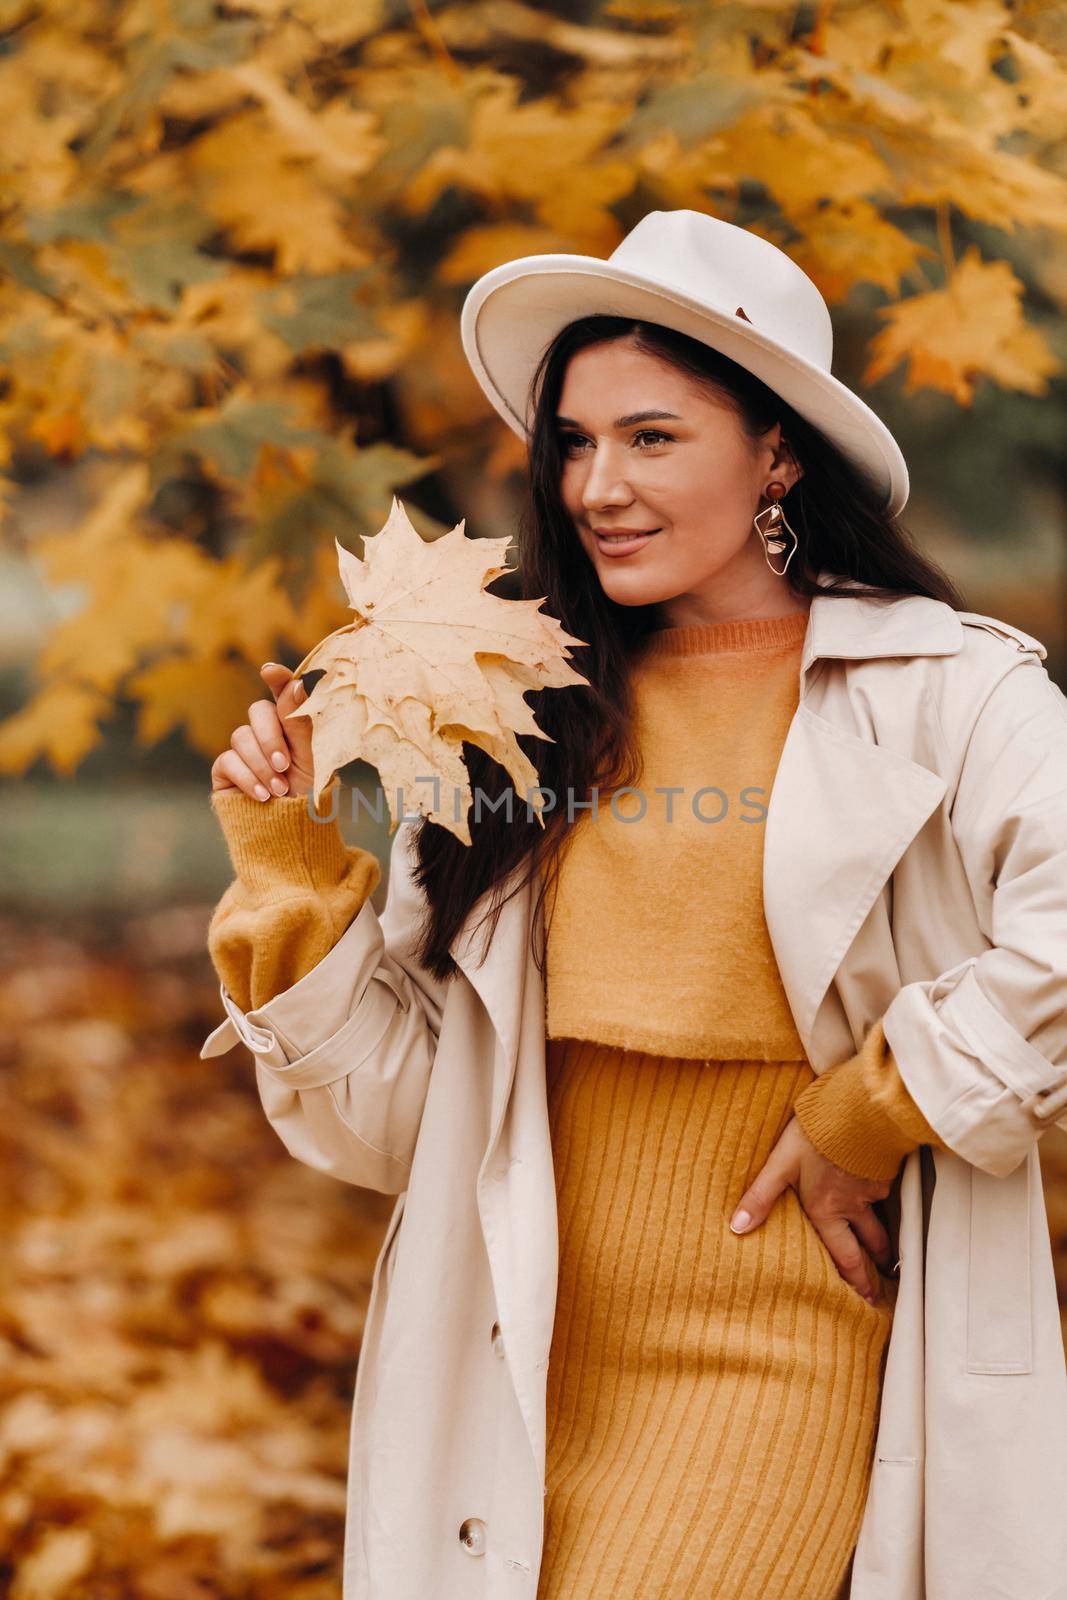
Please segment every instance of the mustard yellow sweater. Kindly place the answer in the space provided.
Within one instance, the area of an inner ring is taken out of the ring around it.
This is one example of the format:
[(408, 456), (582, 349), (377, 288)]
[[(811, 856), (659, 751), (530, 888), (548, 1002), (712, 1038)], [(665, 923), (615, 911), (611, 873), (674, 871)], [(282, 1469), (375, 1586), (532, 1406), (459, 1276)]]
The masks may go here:
[[(762, 871), (762, 821), (746, 821), (765, 807), (797, 692), (804, 616), (765, 620), (753, 635), (752, 621), (660, 630), (635, 666), (635, 697), (646, 770), (639, 786), (647, 801), (642, 821), (616, 821), (604, 796), (596, 822), (582, 813), (563, 859), (571, 893), (550, 916), (546, 997), (548, 1036), (573, 1035), (682, 1056), (728, 1057), (750, 1053), (746, 1014), (746, 972), (775, 960), (764, 924), (754, 948), (746, 930), (739, 944), (731, 910)], [(235, 876), (216, 907), (208, 931), (208, 949), (221, 980), (242, 1010), (254, 1009), (300, 979), (331, 949), (380, 882), (381, 868), (373, 853), (345, 843), (337, 823), (312, 820), (305, 797), (276, 797), (262, 803), (235, 789), (212, 792), (211, 804), (226, 840)], [(827, 1158), (855, 1176), (893, 1178), (905, 1154), (924, 1143), (945, 1148), (905, 1088), (878, 1019), (853, 1056), (825, 1071), (799, 1093), (793, 1109), (805, 1132)], [(797, 1059), (804, 1054), (780, 986), (767, 986), (776, 999), (763, 1020), (762, 1053), (769, 1059)], [(655, 949), (612, 938), (611, 970), (597, 960), (604, 928), (626, 927), (632, 896), (641, 896), (643, 927), (656, 927)], [(615, 801), (619, 818), (641, 812), (641, 797), (630, 794)], [(783, 642), (785, 650), (766, 652), (729, 648), (735, 643)], [(654, 786), (681, 786), (667, 822), (667, 799)], [(736, 974), (736, 987), (709, 983), (710, 972)], [(326, 791), (318, 815), (329, 817), (333, 797)]]
[[(582, 810), (563, 852), (558, 883), (548, 895), (547, 1036), (583, 1038), (642, 1052), (690, 1058), (791, 1060), (804, 1058), (762, 914), (763, 841), (766, 809), (780, 755), (799, 697), (799, 666), (807, 617), (794, 615), (660, 629), (645, 643), (633, 668), (635, 734), (644, 769), (633, 792), (598, 796), (596, 811)], [(854, 1056), (823, 1073), (799, 1094), (793, 1110), (808, 1136), (829, 1159), (854, 1174), (880, 1180), (894, 1176), (904, 1156), (923, 1143), (944, 1146), (904, 1086), (878, 1018)]]

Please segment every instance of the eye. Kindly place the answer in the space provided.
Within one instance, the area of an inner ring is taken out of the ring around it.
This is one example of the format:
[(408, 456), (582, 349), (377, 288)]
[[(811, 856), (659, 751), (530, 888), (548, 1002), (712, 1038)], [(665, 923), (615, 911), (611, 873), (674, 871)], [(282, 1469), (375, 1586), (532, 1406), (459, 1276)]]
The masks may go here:
[[(674, 436), (661, 430), (649, 429), (641, 429), (634, 436), (634, 441), (642, 439), (651, 439), (658, 442), (663, 441), (672, 442)], [(572, 454), (571, 446), (585, 439), (583, 435), (573, 432), (563, 432), (558, 435), (563, 453), (568, 456)]]

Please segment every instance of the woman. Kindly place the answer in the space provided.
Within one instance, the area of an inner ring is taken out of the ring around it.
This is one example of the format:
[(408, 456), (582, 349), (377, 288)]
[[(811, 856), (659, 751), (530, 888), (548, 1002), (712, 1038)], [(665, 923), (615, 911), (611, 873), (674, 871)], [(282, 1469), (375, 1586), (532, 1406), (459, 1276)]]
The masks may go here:
[[(885, 1019), (921, 986), (900, 981), (927, 929), (908, 915), (910, 843), (947, 793), (914, 741), (927, 704), (866, 664), (867, 723), (835, 736), (855, 771), (873, 750), (903, 786), (825, 836), (808, 763), (805, 808), (785, 823), (818, 891), (783, 917), (782, 814), (764, 802), (796, 768), (809, 725), (808, 681), (842, 666), (814, 659), (826, 609), (864, 607), (883, 637), (866, 648), (894, 674), (960, 649), (960, 597), (895, 523), (908, 485), (900, 450), (866, 406), (829, 375), (830, 317), (812, 282), (766, 240), (693, 212), (649, 215), (606, 263), (583, 257), (528, 258), (485, 275), (467, 297), (463, 340), (478, 379), (512, 427), (529, 415), (531, 492), (520, 561), (523, 587), (587, 644), (574, 656), (590, 687), (541, 692), (533, 709), (554, 742), (527, 746), (557, 804), (545, 827), (505, 806), (474, 814), (470, 849), (440, 828), (408, 825), (380, 926), (369, 902), (379, 863), (309, 814), (310, 758), (303, 721), (283, 721), (302, 693), (283, 666), (263, 668), (275, 701), (259, 701), (213, 767), (213, 800), (237, 870), (208, 935), (233, 1035), (257, 1052), (264, 1107), (291, 1151), (314, 1166), (401, 1196), (378, 1267), (357, 1386), (345, 1596), (470, 1593), (463, 1557), (486, 1555), (486, 1591), (534, 1595), (921, 1596), (942, 1560), (916, 1534), (914, 1454), (877, 1454), (897, 1474), (871, 1481), (905, 1230), (894, 1240), (906, 1169), (912, 1234), (922, 1209), (916, 1151), (928, 1145), (960, 1169), (931, 1080), (928, 1121), (890, 1048)], [(1034, 797), (1067, 791), (1067, 714), (1031, 640), (990, 620), (958, 681), (1019, 679), (1044, 728), (1031, 727)], [(504, 929), (505, 887), (526, 897), (510, 924), (536, 941), (534, 971), (508, 949), (491, 988), (469, 964), (472, 925)], [(413, 1274), (443, 1246), (470, 1271), (436, 1278), (446, 1354), (428, 1358)], [(477, 1262), (488, 1256), (494, 1356), (512, 1349), (510, 1400), (476, 1348)], [(545, 1506), (539, 1549), (532, 1549), (516, 1422), (533, 1448)], [(858, 849), (863, 877), (841, 937), (822, 930)], [(493, 802), (506, 795), (501, 770), (468, 745), (472, 779)], [(882, 976), (850, 1014), (845, 950)], [(902, 602), (930, 608), (925, 640), (892, 632)], [(796, 1004), (801, 942), (819, 956), (818, 983)], [(953, 679), (942, 696), (951, 736), (963, 729), (966, 695)], [(546, 1152), (556, 1212), (556, 1252), (543, 1243)], [(1041, 1392), (1063, 1411), (1063, 1345)], [(881, 1542), (895, 1523), (901, 1542), (894, 1575), (883, 1574)], [(403, 1513), (426, 1519), (415, 1550), (400, 1548)], [(434, 1239), (445, 1196), (463, 1187), (468, 1199)], [(1043, 861), (1065, 842), (1041, 814)], [(1064, 966), (1043, 1005), (1062, 1017)], [(821, 1059), (821, 1040), (850, 1036), (852, 1047)], [(517, 1309), (521, 1275), (534, 1277), (525, 1321)], [(1012, 1362), (973, 1363), (967, 1371), (1031, 1371)], [(904, 708), (904, 746), (893, 752), (892, 714)], [(848, 1576), (866, 1510), (864, 1564)], [(415, 1228), (422, 1190), (437, 1199)]]

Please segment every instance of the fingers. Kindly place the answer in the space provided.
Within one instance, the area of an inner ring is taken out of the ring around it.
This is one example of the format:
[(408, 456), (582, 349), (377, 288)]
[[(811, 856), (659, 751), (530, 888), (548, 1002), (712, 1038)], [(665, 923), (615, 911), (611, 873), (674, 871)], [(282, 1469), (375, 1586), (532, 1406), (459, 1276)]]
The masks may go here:
[(262, 699), (249, 706), (249, 721), (235, 729), (231, 737), (231, 751), (220, 757), (213, 768), (213, 787), (220, 787), (215, 778), (219, 775), (261, 802), (290, 794), (290, 783), (287, 775), (291, 764), (290, 754), (275, 704), (272, 700)]
[(848, 1220), (841, 1216), (815, 1217), (809, 1213), (810, 1219), (829, 1250), (842, 1277), (873, 1305), (882, 1297), (882, 1290), (875, 1271)]
[[(273, 792), (280, 794), (287, 792), (288, 785), (285, 775), (292, 761), (284, 729), (276, 705), (270, 700), (262, 699), (249, 706), (249, 724), (257, 742), (268, 778), (273, 779)], [(284, 789), (277, 786), (279, 781), (285, 784)]]
[(883, 1256), (887, 1267), (891, 1244), (885, 1228), (868, 1203), (873, 1198), (884, 1198), (890, 1185), (852, 1176), (823, 1158), (809, 1142), (796, 1118), (790, 1120), (760, 1172), (741, 1196), (729, 1226), (736, 1233), (749, 1233), (762, 1223), (785, 1188), (793, 1186), (804, 1210), (826, 1245), (842, 1277), (872, 1305), (883, 1298), (882, 1285), (871, 1257)]
[(283, 738), (287, 742), (294, 764), (303, 772), (311, 769), (312, 725), (309, 717), (291, 715), (306, 703), (307, 695), (302, 682), (283, 666), (277, 663), (265, 663), (260, 669), (262, 677), (275, 696)]
[(233, 730), (230, 749), (217, 758), (211, 769), (212, 789), (237, 788), (262, 802), (275, 797), (305, 795), (312, 786), (311, 719), (290, 715), (308, 700), (302, 681), (281, 663), (266, 662), (259, 671), (273, 698), (258, 700), (248, 707), (248, 722)]
[(288, 781), (273, 767), (261, 740), (265, 740), (269, 748), (276, 749), (281, 733), (269, 733), (262, 707), (277, 724), (277, 716), (272, 703), (259, 702), (249, 708), (250, 722), (236, 728), (231, 736), (231, 746), (255, 776), (259, 784), (271, 794), (282, 796), (288, 793)]
[(891, 1265), (892, 1249), (888, 1233), (875, 1212), (868, 1206), (861, 1206), (847, 1215), (847, 1220), (871, 1256), (887, 1269)]
[(260, 675), (277, 700), (286, 687), (293, 683), (293, 673), (282, 664), (274, 662), (262, 663), (260, 670)]
[(730, 1221), (731, 1230), (737, 1233), (747, 1232), (763, 1222), (777, 1199), (793, 1180), (795, 1169), (788, 1152), (784, 1150), (780, 1140), (756, 1177), (742, 1195)]
[(257, 800), (266, 801), (272, 798), (271, 792), (263, 783), (256, 771), (246, 763), (237, 751), (232, 748), (219, 756), (213, 764), (211, 771), (213, 791), (230, 788), (238, 788)]

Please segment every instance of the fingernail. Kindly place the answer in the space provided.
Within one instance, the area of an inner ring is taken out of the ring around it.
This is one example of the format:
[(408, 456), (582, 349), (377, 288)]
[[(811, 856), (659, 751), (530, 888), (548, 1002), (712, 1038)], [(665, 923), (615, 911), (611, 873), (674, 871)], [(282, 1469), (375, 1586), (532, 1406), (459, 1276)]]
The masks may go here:
[(751, 1215), (743, 1209), (738, 1209), (732, 1218), (730, 1224), (731, 1229), (736, 1232), (742, 1231), (750, 1225), (752, 1220)]
[(261, 784), (257, 784), (254, 790), (255, 796), (262, 801), (268, 801), (271, 797), (269, 791)]
[(271, 661), (262, 663), (261, 669), (273, 667), (278, 665), (278, 663)]
[(306, 697), (306, 690), (302, 682), (298, 682), (294, 690), (294, 699), (298, 700), (298, 701)]
[(272, 763), (276, 770), (281, 771), (285, 770), (289, 764), (289, 759), (282, 751), (273, 751), (271, 757)]
[(281, 796), (288, 794), (288, 784), (283, 778), (273, 778), (271, 786), (276, 795)]

